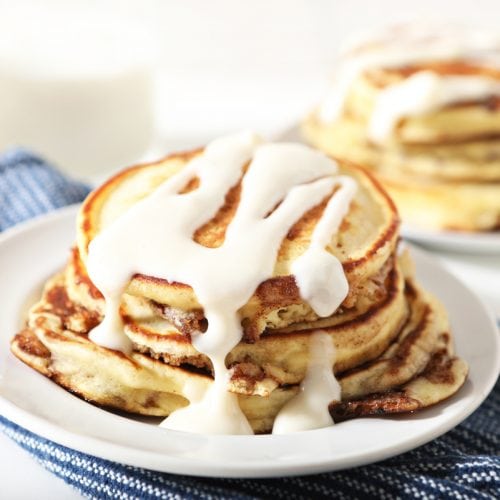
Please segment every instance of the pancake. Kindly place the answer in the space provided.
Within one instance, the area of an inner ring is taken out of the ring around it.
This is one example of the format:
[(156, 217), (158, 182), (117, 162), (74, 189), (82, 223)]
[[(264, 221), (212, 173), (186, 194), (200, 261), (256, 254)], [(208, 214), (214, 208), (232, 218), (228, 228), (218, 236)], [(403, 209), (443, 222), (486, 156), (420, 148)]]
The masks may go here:
[(399, 413), (414, 412), (436, 404), (452, 396), (465, 381), (468, 371), (466, 363), (461, 359), (448, 354), (447, 347), (433, 354), (426, 369), (418, 376), (397, 390), (393, 390), (383, 393), (377, 393), (361, 399), (350, 401), (334, 402), (329, 408), (333, 419), (337, 422), (365, 416), (378, 416)]
[(407, 222), (416, 226), (429, 228), (438, 230), (443, 229), (458, 231), (492, 231), (500, 229), (500, 183), (480, 183), (464, 182), (460, 183), (434, 182), (414, 180), (409, 185), (407, 177), (403, 182), (400, 178), (381, 174), (380, 178), (387, 190), (398, 205)]
[[(500, 137), (500, 97), (488, 95), (484, 98), (449, 103), (424, 114), (403, 117), (395, 128), (391, 137), (386, 141), (406, 145), (438, 145), (459, 143)], [(482, 76), (500, 82), (500, 68), (468, 61), (434, 62), (430, 61), (419, 65), (412, 64), (403, 67), (389, 68), (380, 67), (366, 71), (354, 82), (347, 97), (346, 112), (355, 121), (367, 123), (375, 110), (377, 99), (382, 91), (393, 85), (396, 85), (421, 72), (430, 72), (442, 76)]]
[[(394, 205), (377, 183), (360, 168), (346, 163), (342, 165), (342, 171), (352, 176), (358, 181), (358, 190), (340, 232), (331, 241), (329, 249), (342, 263), (349, 285), (349, 293), (343, 303), (344, 307), (354, 307), (359, 296), (365, 293), (370, 281), (386, 263), (394, 250), (397, 240), (398, 217)], [(290, 268), (291, 264), (308, 247), (311, 233), (327, 201), (307, 212), (294, 225), (281, 245), (274, 271), (273, 277), (260, 284), (252, 298), (239, 310), (246, 338), (254, 340), (268, 327), (275, 328), (284, 327), (300, 319), (315, 320), (319, 317), (301, 298)], [(78, 256), (74, 256), (73, 272), (79, 275), (78, 281), (83, 288), (88, 287), (88, 278), (85, 274), (85, 264), (89, 242), (134, 203), (145, 197), (161, 183), (182, 169), (197, 153), (186, 153), (168, 157), (160, 162), (131, 168), (115, 176), (88, 197), (81, 209), (78, 222)], [(170, 283), (151, 276), (135, 275), (127, 287), (128, 294), (144, 297), (161, 304), (167, 304), (174, 309), (196, 313), (201, 307), (191, 287), (182, 283)], [(227, 193), (225, 203), (213, 219), (196, 231), (195, 238), (199, 243), (210, 248), (217, 247), (222, 243), (226, 229), (231, 220), (238, 205), (240, 183)], [(76, 299), (79, 292), (82, 296), (82, 303), (88, 303), (85, 298), (93, 291), (84, 290), (70, 292), (72, 298)]]
[(344, 116), (332, 123), (322, 123), (313, 113), (303, 125), (303, 131), (307, 139), (321, 149), (338, 158), (347, 158), (352, 162), (370, 167), (376, 174), (380, 172), (404, 175), (416, 180), (459, 182), (496, 183), (500, 177), (500, 141), (491, 137), (454, 143), (416, 144), (409, 145), (395, 142), (381, 146), (369, 141), (366, 136), (366, 124), (355, 120), (352, 116)]
[[(341, 161), (341, 174), (357, 181), (357, 190), (337, 222), (338, 231), (328, 230), (329, 244), (321, 243), (329, 257), (335, 255), (348, 288), (330, 313), (320, 313), (304, 297), (296, 261), (310, 251), (332, 200), (341, 193), (342, 186), (329, 189), (328, 199), (313, 198), (321, 202), (306, 211), (280, 236), (268, 278), (249, 288), (248, 303), (236, 311), (231, 328), (242, 333), (221, 355), (210, 343), (210, 314), (187, 283), (166, 280), (159, 275), (126, 273), (128, 281), (120, 284), (113, 330), (125, 338), (117, 348), (102, 342), (93, 335), (107, 320), (109, 302), (90, 279), (89, 263), (96, 248), (89, 244), (113, 227), (124, 227), (134, 237), (138, 236), (126, 215), (137, 208), (139, 201), (162, 193), (165, 180), (191, 166), (190, 160), (206, 153), (199, 151), (171, 156), (156, 163), (137, 166), (120, 173), (91, 194), (81, 208), (77, 226), (77, 247), (72, 249), (66, 266), (46, 283), (41, 299), (31, 308), (26, 326), (12, 339), (11, 350), (19, 359), (68, 390), (90, 402), (115, 409), (145, 415), (170, 418), (200, 405), (209, 394), (217, 394), (241, 413), (251, 433), (271, 432), (277, 415), (285, 414), (290, 402), (301, 401), (319, 372), (321, 381), (313, 398), (321, 397), (324, 404), (301, 402), (314, 416), (327, 414), (320, 426), (331, 425), (331, 414), (340, 420), (367, 415), (411, 411), (424, 408), (454, 394), (464, 382), (467, 371), (466, 364), (454, 356), (447, 315), (440, 302), (417, 285), (409, 252), (398, 250), (398, 217), (394, 206), (381, 187), (364, 169)], [(213, 250), (223, 243), (235, 212), (242, 205), (241, 180), (227, 191), (216, 214), (188, 235), (199, 245)], [(302, 154), (329, 168), (334, 163), (323, 155), (302, 146), (298, 149), (285, 147), (285, 151)], [(320, 287), (340, 287), (339, 274), (326, 274), (328, 278)], [(119, 240), (114, 250), (130, 258), (130, 249)], [(235, 332), (220, 328), (223, 343)], [(153, 217), (177, 217), (173, 214), (154, 213)], [(323, 392), (327, 382), (338, 391)], [(244, 178), (252, 168), (252, 163), (241, 171)], [(196, 180), (186, 189), (197, 189)], [(306, 180), (306, 188), (317, 179)], [(139, 241), (142, 246), (153, 242)]]
[[(457, 31), (449, 27), (435, 26), (404, 25), (404, 29), (389, 29), (383, 34), (376, 34), (373, 40), (343, 55), (337, 69), (339, 83), (334, 84), (331, 95), (343, 104), (341, 110), (334, 113), (328, 110), (328, 100), (305, 119), (302, 129), (307, 141), (329, 154), (369, 167), (396, 203), (404, 221), (424, 228), (466, 231), (491, 231), (500, 228), (500, 70), (498, 55), (500, 51), (498, 40), (485, 38), (483, 45), (479, 45), (475, 33), (462, 27)], [(348, 81), (346, 75), (357, 75)]]
[[(308, 343), (312, 329), (320, 329), (331, 336), (336, 349), (335, 371), (341, 371), (360, 364), (379, 355), (388, 345), (398, 333), (400, 328), (407, 320), (409, 309), (404, 296), (404, 279), (398, 265), (388, 277), (386, 283), (388, 294), (368, 308), (360, 311), (346, 311), (318, 321), (297, 323), (285, 329), (267, 329), (256, 343), (242, 342), (231, 351), (226, 359), (228, 367), (240, 363), (253, 364), (276, 377), (279, 383), (297, 383), (303, 379), (307, 366)], [(186, 363), (211, 371), (211, 367), (206, 356), (200, 355), (181, 332), (169, 322), (155, 315), (146, 307), (140, 309), (134, 301), (126, 300), (121, 312), (125, 317), (125, 331), (138, 349), (152, 353), (160, 357), (170, 364), (178, 365)]]

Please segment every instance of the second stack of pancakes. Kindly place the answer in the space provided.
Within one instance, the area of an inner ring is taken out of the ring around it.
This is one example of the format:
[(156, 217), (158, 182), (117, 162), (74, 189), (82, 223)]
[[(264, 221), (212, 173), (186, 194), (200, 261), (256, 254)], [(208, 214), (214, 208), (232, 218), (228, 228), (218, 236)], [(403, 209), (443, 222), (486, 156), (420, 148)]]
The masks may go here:
[(304, 133), (311, 143), (332, 154), (372, 168), (396, 203), (405, 222), (425, 228), (473, 231), (492, 231), (500, 228), (500, 37), (480, 31), (436, 23), (410, 23), (396, 26), (367, 37), (347, 50), (340, 59), (330, 96), (304, 123)]

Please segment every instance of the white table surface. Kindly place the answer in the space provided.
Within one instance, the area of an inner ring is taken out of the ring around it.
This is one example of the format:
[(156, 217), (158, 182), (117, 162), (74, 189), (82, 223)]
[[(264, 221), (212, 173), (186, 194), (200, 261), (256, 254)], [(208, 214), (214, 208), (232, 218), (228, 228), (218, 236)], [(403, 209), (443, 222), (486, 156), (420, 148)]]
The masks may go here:
[(70, 500), (83, 498), (78, 492), (51, 473), (47, 471), (32, 458), (28, 453), (18, 446), (9, 438), (0, 431), (0, 462), (2, 466), (0, 470), (0, 498), (7, 500)]

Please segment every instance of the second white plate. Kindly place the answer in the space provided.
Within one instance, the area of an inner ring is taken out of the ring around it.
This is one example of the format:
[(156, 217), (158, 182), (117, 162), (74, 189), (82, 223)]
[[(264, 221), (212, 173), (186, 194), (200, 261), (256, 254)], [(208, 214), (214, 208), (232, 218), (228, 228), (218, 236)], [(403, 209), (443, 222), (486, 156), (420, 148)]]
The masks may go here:
[(415, 242), (431, 248), (459, 253), (474, 254), (500, 254), (500, 231), (496, 231), (487, 233), (466, 233), (450, 231), (436, 231), (418, 228), (403, 224), (401, 232), (404, 237)]

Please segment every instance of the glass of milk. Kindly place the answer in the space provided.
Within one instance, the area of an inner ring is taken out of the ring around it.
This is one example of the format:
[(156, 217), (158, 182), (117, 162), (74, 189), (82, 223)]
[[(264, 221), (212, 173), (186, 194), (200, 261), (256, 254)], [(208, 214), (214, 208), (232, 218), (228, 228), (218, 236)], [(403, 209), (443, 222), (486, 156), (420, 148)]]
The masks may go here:
[(0, 22), (0, 151), (12, 146), (23, 146), (43, 155), (62, 169), (78, 177), (85, 178), (133, 163), (141, 158), (150, 145), (154, 131), (152, 70), (154, 60), (151, 40), (136, 26), (80, 12), (72, 17), (68, 12), (40, 9), (3, 16)]

